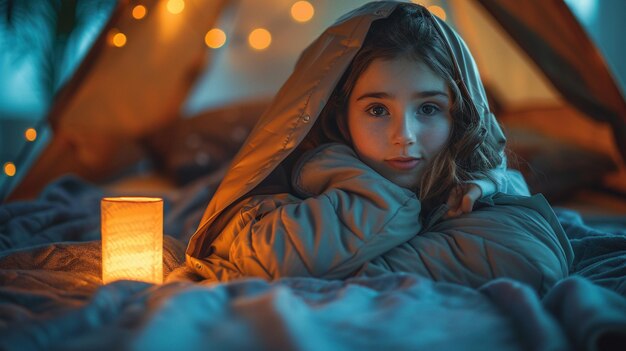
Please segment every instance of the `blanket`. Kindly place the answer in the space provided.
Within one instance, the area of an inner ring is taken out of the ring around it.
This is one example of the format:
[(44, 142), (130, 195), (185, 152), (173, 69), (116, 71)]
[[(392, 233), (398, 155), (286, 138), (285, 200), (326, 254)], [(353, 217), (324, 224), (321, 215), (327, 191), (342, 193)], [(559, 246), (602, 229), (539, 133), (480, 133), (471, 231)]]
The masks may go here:
[(286, 278), (271, 282), (250, 278), (228, 283), (201, 281), (184, 264), (185, 227), (190, 219), (199, 216), (210, 193), (166, 197), (166, 235), (164, 241), (164, 282), (161, 286), (125, 280), (102, 286), (99, 232), (99, 200), (104, 191), (75, 178), (65, 178), (50, 186), (37, 201), (0, 205), (0, 349), (15, 350), (205, 349), (228, 350), (420, 349), (459, 350), (622, 350), (626, 339), (626, 231), (618, 229), (608, 232), (586, 225), (578, 213), (562, 209), (555, 210), (569, 238), (576, 256), (569, 277), (560, 281), (541, 298), (527, 285), (508, 279), (498, 279), (476, 289), (448, 283), (438, 283), (416, 275), (398, 273), (372, 278), (356, 278), (343, 281), (306, 278)]

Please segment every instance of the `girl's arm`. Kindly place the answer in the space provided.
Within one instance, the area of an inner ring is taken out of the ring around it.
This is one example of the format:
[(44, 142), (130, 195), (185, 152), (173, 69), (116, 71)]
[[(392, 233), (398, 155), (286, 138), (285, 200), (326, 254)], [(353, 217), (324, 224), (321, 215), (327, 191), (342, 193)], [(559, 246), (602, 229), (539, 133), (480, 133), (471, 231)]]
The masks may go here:
[(368, 261), (415, 236), (420, 231), (419, 215), (421, 206), (414, 193), (394, 184), (377, 173), (360, 161), (352, 149), (343, 144), (329, 144), (316, 149), (294, 168), (293, 187), (304, 196), (304, 200), (289, 195), (258, 198), (243, 209), (239, 217), (233, 219), (236, 223), (233, 227), (234, 237), (227, 257), (243, 275), (276, 278), (284, 276), (309, 276), (329, 278), (344, 278), (353, 274)]
[(473, 180), (469, 182), (475, 184), (482, 190), (482, 196), (488, 196), (500, 192), (511, 195), (531, 196), (527, 185), (523, 177), (519, 171), (507, 168), (507, 156), (502, 152), (502, 161), (499, 166), (487, 172), (494, 181), (490, 180), (489, 178)]
[(447, 204), (450, 209), (446, 214), (446, 218), (451, 218), (456, 217), (464, 213), (468, 213), (472, 211), (475, 202), (482, 197), (486, 197), (494, 194), (500, 192), (511, 195), (531, 196), (528, 187), (522, 175), (517, 170), (507, 169), (507, 162), (506, 155), (503, 155), (501, 164), (488, 172), (491, 178), (477, 179), (469, 181), (463, 187), (452, 192), (447, 200)]

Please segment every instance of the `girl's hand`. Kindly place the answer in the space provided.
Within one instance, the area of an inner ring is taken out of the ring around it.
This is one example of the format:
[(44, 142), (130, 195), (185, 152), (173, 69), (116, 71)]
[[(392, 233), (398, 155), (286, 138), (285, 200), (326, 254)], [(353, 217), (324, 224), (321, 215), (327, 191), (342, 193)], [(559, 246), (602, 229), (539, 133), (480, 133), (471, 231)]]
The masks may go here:
[(457, 187), (452, 190), (446, 203), (449, 208), (448, 212), (444, 216), (444, 218), (452, 218), (457, 217), (464, 213), (468, 213), (472, 212), (475, 201), (481, 198), (482, 194), (481, 188), (475, 184), (471, 183), (467, 183)]

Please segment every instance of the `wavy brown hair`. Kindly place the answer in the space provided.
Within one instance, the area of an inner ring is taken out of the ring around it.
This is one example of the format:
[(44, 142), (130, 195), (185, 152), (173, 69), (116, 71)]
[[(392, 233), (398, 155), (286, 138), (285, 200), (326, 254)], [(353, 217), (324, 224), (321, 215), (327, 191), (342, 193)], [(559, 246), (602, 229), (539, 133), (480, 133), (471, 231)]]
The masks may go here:
[(400, 4), (388, 18), (375, 21), (372, 25), (361, 48), (342, 77), (331, 95), (318, 120), (318, 125), (307, 138), (306, 143), (311, 147), (327, 142), (337, 141), (351, 145), (347, 124), (347, 112), (348, 100), (357, 80), (375, 59), (390, 60), (402, 57), (407, 57), (424, 63), (446, 82), (451, 95), (450, 113), (452, 117), (452, 126), (446, 146), (433, 158), (422, 178), (417, 194), (422, 202), (422, 216), (426, 216), (437, 206), (445, 202), (451, 190), (469, 180), (488, 177), (487, 171), (496, 167), (502, 161), (495, 138), (487, 132), (483, 121), (466, 90), (461, 88), (462, 81), (456, 72), (453, 60), (444, 41), (436, 27), (435, 20), (427, 9), (419, 5), (406, 3)]

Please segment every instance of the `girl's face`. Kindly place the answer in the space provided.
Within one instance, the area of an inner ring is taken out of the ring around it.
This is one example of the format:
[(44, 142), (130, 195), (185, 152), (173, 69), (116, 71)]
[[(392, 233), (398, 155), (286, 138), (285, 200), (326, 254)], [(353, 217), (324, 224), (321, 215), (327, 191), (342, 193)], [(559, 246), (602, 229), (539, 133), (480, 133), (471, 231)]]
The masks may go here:
[(428, 164), (446, 144), (451, 129), (450, 98), (446, 82), (420, 61), (400, 57), (395, 59), (387, 60), (375, 59), (357, 80), (348, 102), (348, 128), (355, 150), (362, 161), (395, 184), (416, 191)]

